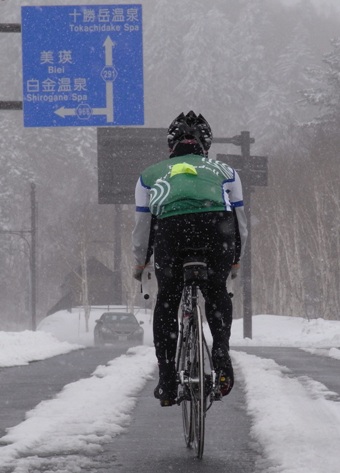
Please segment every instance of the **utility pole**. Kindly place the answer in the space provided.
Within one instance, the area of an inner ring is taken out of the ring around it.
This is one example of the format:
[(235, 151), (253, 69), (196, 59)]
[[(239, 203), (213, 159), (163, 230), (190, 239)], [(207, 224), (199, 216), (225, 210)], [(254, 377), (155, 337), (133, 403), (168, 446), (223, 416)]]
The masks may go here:
[[(30, 284), (31, 294), (30, 300), (31, 318), (31, 327), (34, 332), (36, 329), (36, 289), (37, 285), (36, 262), (36, 185), (32, 181), (31, 186), (31, 192), (30, 196), (31, 204), (31, 228), (26, 230), (14, 230), (0, 229), (0, 234), (6, 234), (15, 235), (24, 240), (28, 247), (29, 251)], [(31, 241), (28, 240), (25, 235), (27, 233), (31, 235)]]
[(117, 204), (113, 207), (115, 208), (114, 229), (114, 277), (115, 287), (113, 288), (117, 305), (122, 305), (122, 246), (121, 241), (122, 237), (121, 233), (122, 223), (122, 204)]
[(31, 259), (30, 263), (31, 265), (31, 308), (32, 326), (32, 330), (35, 331), (36, 329), (36, 284), (37, 280), (36, 267), (36, 185), (32, 181), (31, 186)]

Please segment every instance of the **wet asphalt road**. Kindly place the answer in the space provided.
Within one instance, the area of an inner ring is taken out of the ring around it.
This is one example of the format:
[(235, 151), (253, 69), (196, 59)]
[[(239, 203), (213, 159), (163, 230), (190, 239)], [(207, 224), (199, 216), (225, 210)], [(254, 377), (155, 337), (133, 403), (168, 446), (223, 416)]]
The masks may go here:
[(227, 399), (215, 403), (208, 412), (206, 424), (206, 438), (203, 460), (197, 459), (193, 450), (187, 448), (184, 443), (182, 429), (181, 407), (175, 406), (162, 409), (152, 395), (152, 391), (155, 385), (155, 381), (148, 384), (141, 394), (140, 399), (134, 412), (133, 419), (127, 433), (118, 437), (112, 445), (107, 445), (104, 454), (107, 460), (111, 455), (111, 464), (109, 468), (105, 469), (105, 473), (120, 473), (135, 472), (137, 468), (139, 473), (163, 472), (178, 473), (212, 473), (229, 471), (227, 473), (254, 473), (256, 469), (256, 463), (260, 457), (257, 447), (249, 436), (251, 422), (245, 411), (245, 403), (241, 385), (237, 385)]
[[(181, 409), (175, 406), (161, 409), (151, 395), (155, 382), (149, 383), (142, 393), (127, 434), (120, 436), (113, 444), (106, 447), (104, 457), (111, 467), (104, 469), (105, 473), (129, 473), (138, 469), (138, 473), (161, 472), (192, 473), (197, 472), (212, 473), (218, 471), (232, 473), (252, 473), (266, 471), (276, 465), (270, 465), (262, 455), (261, 447), (255, 443), (250, 434), (251, 418), (246, 414), (242, 379), (238, 379), (231, 394), (220, 403), (215, 403), (208, 413), (206, 425), (206, 440), (203, 461), (195, 459), (194, 453), (186, 448), (183, 440), (181, 420)], [(340, 401), (340, 361), (324, 356), (312, 355), (297, 348), (247, 347), (236, 349), (260, 357), (273, 359), (279, 364), (289, 368), (293, 377), (307, 376), (326, 385), (328, 389), (337, 393)]]
[(336, 392), (340, 396), (340, 360), (335, 359), (328, 356), (323, 356), (313, 355), (298, 348), (292, 348), (280, 347), (276, 348), (270, 347), (244, 347), (235, 349), (264, 358), (274, 359), (279, 365), (286, 366), (291, 372), (291, 376), (298, 377), (303, 376), (307, 376), (325, 385), (331, 391)]
[[(266, 471), (270, 467), (262, 456), (261, 448), (251, 438), (251, 420), (246, 412), (242, 378), (238, 380), (231, 394), (221, 402), (214, 404), (208, 413), (206, 425), (206, 439), (204, 457), (201, 461), (196, 459), (193, 452), (185, 447), (182, 432), (181, 408), (176, 406), (162, 409), (153, 397), (153, 390), (157, 379), (148, 382), (141, 393), (136, 407), (132, 415), (132, 422), (124, 433), (103, 446), (102, 453), (93, 458), (92, 467), (85, 470), (95, 473), (154, 473), (163, 472), (190, 473), (226, 471), (230, 473), (252, 473)], [(108, 347), (101, 348), (88, 348), (31, 364), (27, 366), (1, 369), (0, 374), (0, 435), (4, 435), (6, 429), (23, 421), (26, 412), (37, 405), (42, 400), (52, 398), (66, 384), (91, 375), (98, 365), (104, 364), (125, 352), (127, 347)], [(236, 349), (265, 358), (273, 358), (278, 364), (289, 367), (292, 376), (308, 376), (326, 385), (329, 390), (340, 393), (339, 361), (328, 357), (312, 355), (301, 350), (293, 348), (279, 348), (248, 347)], [(33, 473), (41, 473), (37, 469)]]
[(60, 355), (44, 360), (31, 363), (27, 365), (0, 369), (0, 438), (6, 433), (5, 429), (16, 425), (25, 419), (25, 413), (36, 406), (42, 400), (47, 400), (52, 398), (67, 384), (90, 376), (98, 365), (104, 364), (116, 357), (126, 352), (126, 347), (121, 347), (115, 348), (109, 345), (102, 348), (92, 347), (75, 351), (65, 355)]

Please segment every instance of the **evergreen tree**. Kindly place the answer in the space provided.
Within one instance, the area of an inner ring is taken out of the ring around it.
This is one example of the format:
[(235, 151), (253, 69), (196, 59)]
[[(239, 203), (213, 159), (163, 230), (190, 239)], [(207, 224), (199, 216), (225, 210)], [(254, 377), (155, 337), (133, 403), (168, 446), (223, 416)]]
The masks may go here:
[(194, 109), (206, 116), (213, 128), (215, 134), (221, 133), (230, 126), (230, 106), (232, 90), (232, 85), (229, 79), (229, 72), (233, 69), (232, 58), (232, 52), (230, 46), (230, 34), (231, 26), (229, 21), (219, 8), (212, 8), (204, 2), (200, 2), (192, 11), (187, 12), (183, 19), (187, 25), (187, 32), (183, 39), (183, 48), (182, 59), (185, 66), (185, 73), (175, 89), (175, 93), (181, 98), (181, 103), (185, 103), (187, 109)]
[(242, 1), (240, 15), (231, 32), (231, 44), (229, 45), (233, 52), (233, 62), (228, 78), (232, 85), (233, 94), (232, 99), (232, 111), (234, 120), (240, 129), (245, 129), (249, 128), (250, 121), (256, 105), (259, 93), (265, 89), (266, 83), (266, 74), (268, 70), (268, 65), (265, 52), (265, 48), (262, 39), (262, 33), (268, 20), (266, 5), (266, 0), (255, 0), (251, 2)]
[[(145, 75), (149, 80), (145, 80), (146, 115), (150, 117), (149, 125), (154, 126), (168, 126), (170, 118), (174, 115), (183, 102), (179, 96), (174, 93), (175, 89), (188, 65), (183, 64), (183, 38), (186, 33), (186, 25), (183, 21), (184, 12), (187, 7), (187, 3), (180, 0), (174, 0), (170, 2), (166, 0), (159, 0), (150, 12), (149, 22), (144, 30), (144, 63)], [(149, 103), (152, 108), (148, 109)]]
[(315, 125), (323, 130), (327, 134), (335, 134), (339, 131), (340, 117), (340, 38), (331, 39), (332, 51), (323, 55), (323, 66), (316, 66), (308, 69), (309, 76), (314, 83), (314, 87), (302, 91), (303, 103), (318, 107), (319, 112), (317, 116), (313, 121), (308, 124)]
[(298, 93), (307, 83), (307, 79), (305, 71), (306, 65), (312, 63), (312, 55), (308, 45), (308, 33), (300, 22), (294, 29), (291, 40), (278, 56), (277, 61), (269, 68), (266, 79), (268, 84), (267, 88), (259, 94), (258, 101), (253, 119), (251, 122), (251, 126), (256, 136), (263, 146), (269, 149), (272, 153), (281, 146), (292, 142), (295, 134), (294, 130), (298, 123), (299, 119), (302, 115), (297, 103)]

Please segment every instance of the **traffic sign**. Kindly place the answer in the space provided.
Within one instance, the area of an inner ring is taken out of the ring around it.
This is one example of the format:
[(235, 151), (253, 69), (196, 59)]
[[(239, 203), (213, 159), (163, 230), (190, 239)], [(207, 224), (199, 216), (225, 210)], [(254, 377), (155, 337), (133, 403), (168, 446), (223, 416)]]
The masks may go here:
[(108, 128), (102, 127), (97, 129), (98, 161), (98, 200), (99, 204), (134, 204), (135, 200), (135, 189), (136, 183), (140, 175), (145, 168), (157, 162), (169, 158), (169, 151), (167, 145), (167, 129), (163, 128)]
[(245, 172), (249, 177), (249, 181), (250, 185), (255, 186), (268, 186), (268, 156), (250, 156), (245, 158), (241, 155), (221, 154), (217, 154), (216, 159), (226, 163), (240, 173), (241, 178)]
[(119, 4), (114, 5), (46, 6), (32, 6), (22, 7), (23, 96), (24, 126), (29, 127), (84, 126), (113, 126), (144, 125), (143, 60), (142, 29), (142, 4)]
[(242, 170), (243, 166), (243, 162), (244, 158), (240, 155), (220, 154), (216, 154), (216, 159), (223, 162), (227, 164), (232, 168), (239, 172)]

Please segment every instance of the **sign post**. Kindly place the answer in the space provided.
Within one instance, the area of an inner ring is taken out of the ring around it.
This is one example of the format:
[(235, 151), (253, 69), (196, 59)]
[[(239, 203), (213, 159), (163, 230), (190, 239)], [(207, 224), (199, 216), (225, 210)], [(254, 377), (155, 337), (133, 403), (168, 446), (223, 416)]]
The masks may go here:
[(90, 127), (144, 125), (143, 55), (142, 32), (142, 6), (138, 4), (118, 5), (46, 6), (32, 6), (22, 7), (23, 93), (24, 126), (30, 127), (89, 126)]
[(267, 186), (268, 171), (267, 166), (267, 157), (263, 156), (250, 156), (250, 144), (255, 142), (248, 131), (243, 131), (240, 135), (231, 139), (230, 143), (241, 147), (241, 155), (217, 154), (217, 159), (226, 163), (239, 172), (242, 183), (245, 206), (245, 211), (248, 223), (248, 238), (242, 265), (243, 285), (243, 328), (244, 338), (252, 338), (252, 275), (251, 252), (251, 197), (254, 186)]

